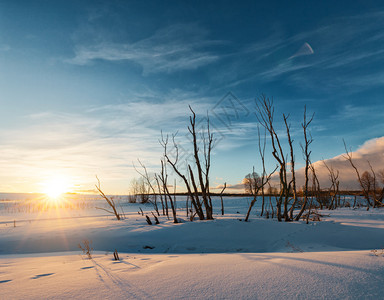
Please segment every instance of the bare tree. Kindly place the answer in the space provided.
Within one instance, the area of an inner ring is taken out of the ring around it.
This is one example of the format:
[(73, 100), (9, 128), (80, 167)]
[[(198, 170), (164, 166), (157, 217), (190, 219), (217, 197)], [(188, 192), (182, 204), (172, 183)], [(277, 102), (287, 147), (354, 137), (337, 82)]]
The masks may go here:
[(282, 217), (284, 217), (285, 221), (289, 221), (288, 210), (284, 209), (284, 211), (282, 215), (282, 205), (284, 201), (284, 207), (286, 208), (289, 198), (289, 189), (287, 177), (286, 162), (285, 156), (283, 150), (280, 140), (275, 130), (274, 125), (274, 110), (273, 103), (270, 99), (263, 95), (259, 99), (259, 100), (256, 104), (256, 108), (258, 113), (257, 116), (259, 123), (266, 129), (269, 134), (271, 139), (272, 149), (272, 154), (279, 166), (280, 191), (280, 195), (276, 200), (277, 215), (278, 221), (282, 221)]
[(313, 163), (310, 164), (310, 168), (312, 175), (312, 183), (313, 187), (312, 190), (316, 200), (319, 204), (320, 205), (320, 209), (322, 209), (323, 203), (320, 199), (322, 198), (321, 191), (320, 183), (316, 173), (316, 171), (315, 167)]
[(137, 202), (137, 198), (139, 193), (139, 186), (138, 182), (136, 178), (135, 178), (130, 181), (129, 190), (129, 196), (128, 196), (130, 204), (131, 203), (135, 203)]
[(296, 182), (295, 169), (295, 160), (293, 146), (293, 141), (291, 137), (290, 130), (290, 124), (288, 124), (288, 119), (289, 115), (287, 116), (283, 114), (284, 121), (286, 128), (287, 135), (289, 147), (290, 149), (290, 154), (291, 174), (291, 180), (289, 184), (289, 189), (291, 186), (292, 190), (293, 198), (293, 202), (289, 211), (289, 219), (293, 220), (293, 212), (297, 202)]
[(370, 162), (368, 160), (367, 162), (370, 168), (372, 174), (371, 179), (372, 177), (371, 183), (372, 181), (372, 188), (373, 206), (374, 208), (383, 206), (382, 201), (382, 194), (379, 190), (378, 192), (378, 185), (376, 173), (373, 168)]
[[(288, 181), (287, 161), (280, 139), (274, 127), (274, 112), (273, 101), (263, 95), (262, 95), (256, 104), (258, 122), (266, 129), (269, 134), (271, 139), (272, 154), (278, 164), (279, 171), (280, 191), (279, 197), (276, 198), (276, 212), (278, 220), (281, 221), (283, 217), (285, 221), (289, 221), (293, 219), (293, 213), (297, 200), (296, 186), (295, 165), (295, 160), (293, 148), (293, 141), (290, 134), (290, 124), (288, 124), (289, 115), (283, 115), (290, 151), (291, 179)], [(305, 145), (306, 146), (302, 147), (306, 162), (306, 168), (305, 166), (306, 180), (305, 189), (308, 189), (308, 181), (309, 159), (310, 155), (309, 146), (313, 140), (307, 130), (310, 123), (312, 122), (313, 116), (307, 121), (306, 108), (304, 108), (304, 121), (302, 125), (304, 131)], [(295, 220), (299, 220), (304, 210), (308, 198), (304, 196), (304, 208), (302, 205), (300, 212), (295, 218)], [(291, 195), (293, 195), (293, 202), (290, 207)]]
[(150, 194), (150, 189), (144, 177), (140, 177), (139, 179), (135, 178), (131, 180), (130, 185), (130, 190), (129, 201), (132, 203), (136, 203), (138, 199), (139, 199), (141, 203), (148, 203), (150, 199), (149, 192)]
[(331, 200), (328, 208), (331, 210), (336, 208), (337, 206), (337, 199), (339, 195), (339, 181), (338, 179), (339, 175), (339, 171), (337, 170), (335, 171), (332, 166), (328, 166), (328, 165), (324, 160), (323, 163), (324, 165), (327, 169), (329, 174), (329, 178), (331, 182), (331, 186), (329, 189), (329, 195), (331, 198)]
[(259, 187), (260, 185), (261, 187), (261, 179), (258, 173), (255, 172), (254, 167), (253, 168), (253, 172), (246, 175), (243, 181), (244, 185), (245, 193), (252, 195), (256, 194), (255, 193), (255, 191), (258, 191)]
[[(264, 212), (265, 202), (265, 195), (264, 188), (266, 184), (266, 179), (268, 176), (266, 171), (265, 162), (265, 158), (266, 138), (266, 130), (264, 127), (264, 132), (263, 141), (261, 140), (260, 129), (258, 126), (258, 148), (261, 161), (262, 169), (262, 176), (260, 177), (261, 185), (261, 189), (262, 203), (261, 212), (260, 216), (263, 216)], [(276, 171), (277, 167), (275, 170)]]
[(164, 149), (164, 157), (167, 163), (172, 167), (175, 172), (184, 182), (187, 189), (187, 192), (191, 199), (191, 202), (194, 208), (196, 213), (200, 219), (200, 220), (204, 220), (205, 218), (201, 205), (197, 188), (191, 168), (188, 165), (188, 170), (191, 177), (192, 187), (187, 177), (187, 176), (181, 173), (177, 166), (179, 162), (179, 148), (175, 141), (176, 134), (172, 135), (173, 146), (174, 150), (174, 158), (171, 157), (168, 151), (168, 146), (169, 140), (168, 136), (163, 137), (163, 133), (160, 142)]
[[(384, 184), (384, 169), (382, 169), (378, 171), (378, 177), (380, 181), (381, 184)], [(384, 194), (384, 187), (382, 187), (379, 195), (378, 200), (381, 204), (380, 206), (384, 205), (383, 204)]]
[(364, 171), (361, 175), (361, 183), (368, 194), (372, 194), (371, 193), (373, 189), (374, 183), (374, 178), (368, 171)]
[[(193, 165), (196, 169), (197, 174), (194, 173), (190, 163), (187, 167), (189, 178), (187, 178), (187, 175), (182, 173), (178, 166), (179, 158), (179, 148), (175, 140), (176, 134), (172, 135), (173, 149), (174, 155), (172, 158), (168, 150), (168, 136), (164, 137), (163, 134), (160, 142), (164, 149), (164, 156), (168, 164), (172, 167), (175, 172), (183, 181), (185, 185), (192, 204), (200, 220), (209, 219), (207, 220), (213, 219), (213, 211), (212, 202), (209, 189), (209, 175), (211, 164), (211, 153), (213, 146), (213, 135), (210, 131), (210, 124), (208, 116), (207, 119), (207, 127), (201, 134), (199, 139), (196, 129), (196, 113), (189, 107), (192, 114), (189, 119), (190, 123), (188, 130), (192, 138), (193, 150)], [(202, 158), (200, 155), (200, 147), (202, 145), (203, 149)], [(203, 204), (205, 209), (205, 216), (202, 208)]]
[[(195, 161), (194, 161), (197, 168), (198, 177), (200, 185), (200, 190), (202, 195), (202, 199), (206, 210), (206, 219), (213, 219), (213, 210), (212, 203), (209, 190), (209, 174), (211, 163), (211, 153), (213, 145), (213, 134), (210, 133), (210, 125), (208, 116), (207, 118), (207, 124), (206, 135), (203, 130), (202, 135), (202, 140), (204, 151), (203, 155), (203, 159), (205, 164), (204, 169), (200, 160), (196, 129), (196, 114), (189, 105), (189, 107), (192, 113), (192, 116), (190, 116), (190, 126), (187, 127), (189, 131), (192, 136), (193, 142), (193, 149)], [(192, 179), (192, 173), (191, 176)]]
[(295, 219), (297, 221), (299, 220), (304, 211), (308, 201), (308, 188), (309, 174), (308, 174), (310, 167), (310, 159), (311, 151), (309, 150), (309, 146), (313, 141), (311, 135), (308, 131), (308, 127), (312, 121), (314, 116), (314, 113), (308, 121), (307, 119), (306, 108), (304, 105), (304, 117), (302, 125), (304, 136), (305, 145), (303, 146), (302, 144), (302, 149), (304, 158), (306, 163), (304, 170), (305, 174), (304, 197), (302, 205), (300, 210), (298, 214)]
[[(155, 178), (158, 190), (158, 193), (160, 197), (160, 201), (162, 206), (162, 214), (168, 216), (168, 209), (166, 197), (163, 202), (163, 193), (161, 187), (160, 180), (158, 174), (155, 174)], [(165, 205), (164, 203), (165, 201)]]
[(148, 201), (152, 203), (157, 214), (158, 214), (159, 217), (160, 215), (157, 203), (157, 197), (156, 193), (155, 188), (152, 183), (152, 181), (147, 171), (147, 169), (143, 163), (138, 159), (138, 161), (143, 170), (143, 172), (139, 171), (133, 163), (133, 166), (134, 168), (139, 175), (141, 175), (143, 182), (142, 181), (142, 186), (145, 187), (146, 186), (148, 188), (145, 188), (144, 192), (152, 191), (153, 199), (154, 200), (151, 200), (147, 192), (148, 199), (144, 199), (148, 202)]
[(378, 191), (378, 183), (376, 173), (373, 169), (373, 168), (369, 161), (368, 160), (368, 164), (370, 168), (371, 173), (367, 171), (363, 172), (361, 176), (361, 182), (368, 195), (372, 197), (373, 203), (373, 208), (377, 207), (381, 207), (382, 205), (381, 200), (382, 202), (382, 191)]
[(162, 159), (161, 161), (161, 171), (159, 175), (159, 180), (160, 180), (162, 184), (162, 188), (164, 196), (165, 197), (168, 199), (171, 205), (172, 212), (174, 223), (178, 223), (178, 220), (176, 214), (176, 209), (174, 203), (174, 198), (173, 200), (170, 192), (168, 188), (168, 174), (167, 174), (165, 162)]
[(252, 209), (257, 200), (257, 197), (259, 193), (269, 181), (273, 173), (276, 171), (277, 167), (276, 168), (272, 173), (270, 173), (267, 177), (264, 173), (261, 178), (254, 170), (254, 168), (253, 167), (253, 172), (247, 175), (244, 180), (246, 192), (252, 194), (253, 198), (250, 204), (245, 218), (245, 222), (247, 222), (249, 218)]
[(96, 178), (98, 182), (95, 186), (98, 191), (100, 195), (108, 204), (112, 211), (107, 210), (107, 209), (97, 207), (95, 208), (103, 210), (111, 214), (114, 214), (117, 220), (119, 220), (121, 219), (120, 215), (117, 211), (115, 203), (113, 199), (105, 195), (103, 191), (101, 190), (101, 186), (99, 178), (96, 175)]
[(308, 210), (305, 220), (306, 218), (306, 224), (308, 224), (310, 219), (311, 214), (315, 214), (315, 217), (312, 219), (315, 220), (320, 220), (319, 217), (319, 215), (311, 210), (314, 208), (313, 202), (314, 198), (318, 198), (320, 195), (320, 186), (319, 181), (317, 177), (314, 165), (311, 163), (310, 162), (309, 168), (311, 172), (312, 176), (312, 192), (310, 198), (309, 207), (308, 205)]
[(355, 165), (352, 158), (352, 153), (349, 151), (348, 150), (345, 141), (343, 140), (346, 153), (345, 153), (344, 157), (350, 164), (355, 171), (358, 179), (359, 184), (362, 189), (363, 194), (367, 202), (367, 210), (369, 210), (369, 208), (371, 205), (369, 197), (369, 194), (361, 179), (360, 173), (356, 166)]
[(140, 202), (143, 204), (148, 203), (150, 200), (150, 195), (149, 197), (150, 189), (150, 188), (144, 178), (139, 178), (138, 181), (138, 197), (140, 198)]

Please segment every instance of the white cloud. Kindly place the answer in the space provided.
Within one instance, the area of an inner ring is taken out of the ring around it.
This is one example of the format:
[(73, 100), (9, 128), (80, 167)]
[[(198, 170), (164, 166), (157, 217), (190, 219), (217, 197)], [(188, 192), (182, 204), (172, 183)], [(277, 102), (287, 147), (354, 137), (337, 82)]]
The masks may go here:
[(177, 24), (157, 30), (152, 36), (130, 43), (117, 43), (104, 40), (94, 43), (86, 44), (79, 42), (75, 48), (75, 57), (69, 60), (70, 63), (82, 65), (88, 64), (97, 59), (111, 61), (132, 61), (140, 64), (143, 68), (145, 74), (162, 72), (169, 73), (181, 70), (187, 70), (196, 69), (200, 67), (211, 63), (219, 59), (219, 56), (210, 51), (209, 48), (222, 42), (209, 40), (207, 32), (195, 24)]
[[(368, 160), (376, 172), (384, 168), (384, 136), (366, 141), (362, 146), (355, 151), (351, 152), (354, 164), (355, 164), (361, 174), (365, 171), (370, 171)], [(340, 189), (360, 189), (357, 179), (357, 176), (354, 170), (345, 158), (343, 153), (333, 158), (325, 160), (326, 164), (332, 167), (335, 171), (339, 171)], [(328, 171), (321, 160), (314, 163), (315, 169), (321, 183), (323, 189), (330, 186)], [(303, 169), (298, 171), (298, 181), (303, 182)]]
[[(353, 162), (358, 169), (361, 175), (364, 171), (370, 171), (369, 162), (373, 167), (374, 171), (377, 172), (384, 169), (384, 137), (367, 140), (364, 144), (355, 151), (351, 152), (353, 160)], [(356, 173), (344, 156), (344, 153), (329, 159), (325, 159), (325, 163), (330, 167), (334, 169), (334, 171), (339, 173), (340, 189), (343, 190), (361, 190), (360, 186), (358, 182)], [(331, 183), (329, 177), (329, 173), (322, 160), (314, 163), (316, 174), (320, 182), (320, 186), (324, 190), (330, 187)], [(296, 169), (296, 180), (298, 189), (304, 185), (304, 168)], [(228, 184), (228, 188), (234, 192), (244, 192), (244, 187), (243, 183), (238, 183), (236, 184)], [(271, 182), (272, 186), (278, 187), (279, 184), (278, 171), (272, 177)], [(220, 189), (220, 185), (215, 188)], [(311, 178), (310, 180), (310, 187), (311, 185)]]

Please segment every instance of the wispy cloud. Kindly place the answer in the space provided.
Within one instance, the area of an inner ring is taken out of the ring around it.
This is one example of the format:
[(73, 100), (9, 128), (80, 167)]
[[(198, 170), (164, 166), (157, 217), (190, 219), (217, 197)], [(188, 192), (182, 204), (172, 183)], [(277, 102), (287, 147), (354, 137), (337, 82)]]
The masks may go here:
[(278, 34), (273, 34), (269, 37), (255, 42), (253, 44), (240, 50), (243, 60), (239, 59), (231, 67), (234, 71), (227, 75), (230, 86), (234, 87), (247, 82), (253, 81), (266, 82), (282, 80), (303, 89), (330, 90), (334, 91), (342, 86), (348, 87), (350, 92), (360, 91), (366, 88), (382, 84), (383, 75), (378, 65), (384, 63), (383, 52), (384, 38), (381, 27), (383, 12), (375, 12), (370, 14), (340, 18), (329, 19), (328, 22), (319, 27), (290, 36), (286, 36), (282, 33)]
[[(242, 118), (233, 119), (230, 124), (223, 124), (218, 115), (214, 115), (212, 110), (215, 99), (201, 97), (197, 94), (174, 90), (163, 96), (167, 101), (146, 101), (142, 99), (122, 103), (88, 107), (84, 112), (67, 113), (48, 111), (25, 116), (20, 125), (12, 129), (0, 130), (2, 145), (0, 149), (0, 165), (8, 173), (0, 175), (0, 190), (10, 191), (10, 186), (16, 191), (37, 191), (39, 182), (56, 174), (63, 174), (74, 179), (77, 184), (76, 191), (93, 189), (94, 177), (97, 173), (102, 180), (107, 192), (127, 193), (130, 179), (138, 176), (132, 167), (132, 162), (139, 158), (147, 166), (149, 171), (158, 171), (159, 163), (163, 150), (159, 142), (161, 130), (166, 134), (178, 132), (177, 140), (187, 151), (191, 150), (190, 139), (187, 128), (190, 114), (189, 104), (197, 114), (197, 131), (204, 127), (207, 113), (210, 115), (211, 131), (218, 140), (214, 152), (238, 148), (253, 142), (258, 124), (245, 122)], [(6, 176), (8, 180), (1, 180), (2, 176)], [(148, 90), (148, 96), (153, 93)], [(1, 182), (8, 182), (6, 186)]]
[[(106, 191), (126, 193), (128, 189), (129, 180), (138, 176), (132, 167), (132, 162), (139, 158), (145, 163), (150, 171), (156, 171), (163, 151), (158, 141), (161, 129), (166, 133), (172, 133), (180, 129), (180, 134), (186, 134), (189, 112), (188, 105), (191, 105), (199, 116), (204, 116), (209, 109), (209, 104), (202, 99), (184, 95), (188, 98), (175, 98), (162, 102), (135, 101), (114, 105), (94, 106), (81, 113), (44, 112), (23, 117), (25, 121), (16, 128), (0, 130), (0, 137), (2, 144), (0, 151), (0, 165), (7, 173), (3, 173), (0, 177), (8, 180), (0, 180), (0, 189), (10, 191), (10, 186), (16, 191), (35, 191), (38, 187), (38, 182), (56, 174), (63, 174), (72, 178), (78, 183), (83, 184), (75, 190), (92, 189), (95, 174), (114, 183), (116, 187), (106, 184)], [(6, 186), (1, 182), (7, 182)]]
[(88, 64), (96, 60), (117, 61), (130, 61), (135, 62), (142, 66), (145, 74), (162, 72), (171, 73), (180, 70), (187, 70), (196, 69), (200, 67), (214, 62), (219, 59), (218, 55), (210, 51), (210, 47), (220, 44), (221, 42), (208, 39), (208, 32), (195, 24), (176, 24), (157, 30), (152, 36), (133, 42), (110, 42), (105, 40), (88, 43), (79, 42), (75, 48), (75, 57), (69, 60), (70, 63), (82, 65)]
[[(350, 140), (357, 139), (361, 141), (365, 140), (370, 137), (381, 136), (382, 134), (382, 126), (384, 103), (378, 103), (374, 105), (368, 105), (363, 101), (356, 104), (350, 103), (339, 106), (333, 113), (329, 115), (324, 123), (328, 128), (333, 128), (333, 131), (337, 131), (338, 127), (345, 128), (350, 131), (353, 127), (353, 134), (348, 135)], [(340, 139), (348, 134), (348, 132), (342, 131), (337, 134), (341, 134)]]

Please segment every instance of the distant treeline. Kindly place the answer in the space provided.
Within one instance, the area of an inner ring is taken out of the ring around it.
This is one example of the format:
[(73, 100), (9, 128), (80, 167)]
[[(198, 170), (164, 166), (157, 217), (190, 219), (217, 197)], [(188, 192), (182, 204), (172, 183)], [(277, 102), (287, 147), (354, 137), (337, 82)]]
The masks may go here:
[[(250, 197), (254, 195), (250, 193), (221, 193), (223, 194), (211, 192), (210, 195), (214, 196), (233, 197)], [(344, 196), (364, 196), (364, 194), (362, 191), (354, 190), (341, 190), (340, 192), (339, 190), (339, 195)], [(271, 197), (277, 196), (280, 194), (278, 193), (264, 193), (264, 196)], [(179, 196), (188, 196), (187, 192), (179, 192), (172, 195)], [(319, 192), (314, 192), (308, 191), (308, 196), (315, 196), (319, 194)], [(320, 194), (325, 196), (329, 194), (329, 190), (324, 190), (326, 191), (321, 191)], [(153, 193), (145, 194), (145, 195), (152, 196), (158, 196), (161, 194)], [(296, 195), (300, 197), (304, 196), (303, 192), (299, 191), (298, 191)], [(138, 196), (142, 196), (142, 194), (135, 194)], [(198, 193), (199, 196), (201, 196), (201, 193)], [(260, 192), (259, 196), (262, 196)]]

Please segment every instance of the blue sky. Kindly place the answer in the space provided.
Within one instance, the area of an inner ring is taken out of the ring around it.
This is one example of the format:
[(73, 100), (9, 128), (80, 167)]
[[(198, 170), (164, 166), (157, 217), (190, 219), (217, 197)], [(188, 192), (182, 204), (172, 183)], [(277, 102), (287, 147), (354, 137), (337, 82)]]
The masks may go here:
[[(215, 135), (220, 139), (215, 149), (211, 181), (215, 186), (227, 182), (235, 185), (258, 164), (254, 99), (262, 93), (273, 98), (276, 108), (276, 127), (283, 130), (281, 113), (290, 113), (297, 158), (300, 167), (301, 123), (304, 105), (316, 116), (310, 130), (314, 139), (312, 161), (335, 157), (343, 152), (343, 137), (354, 151), (368, 140), (382, 137), (384, 77), (384, 5), (379, 1), (224, 1), (192, 1), (188, 4), (177, 1), (0, 1), (0, 168), (0, 191), (34, 192), (40, 190), (43, 182), (54, 176), (64, 176), (73, 191), (93, 189), (95, 173), (101, 178), (108, 193), (127, 193), (131, 179), (138, 176), (132, 168), (132, 162), (139, 158), (153, 171), (157, 171), (162, 150), (158, 143), (161, 129), (166, 133), (179, 132), (180, 142), (185, 139), (189, 103), (200, 116), (210, 113)], [(228, 108), (229, 103), (235, 104), (238, 114)], [(269, 169), (274, 167), (273, 158), (268, 158)]]

